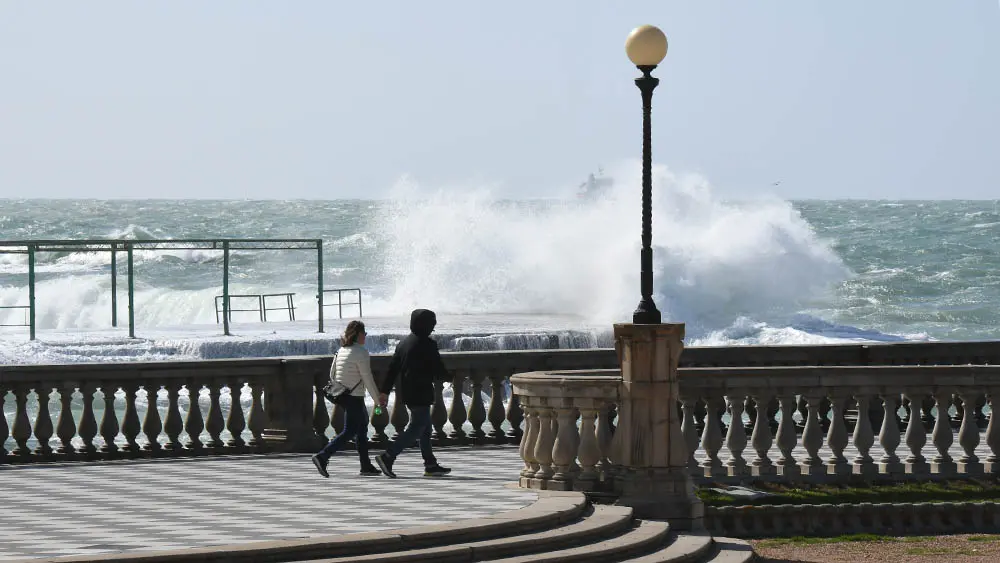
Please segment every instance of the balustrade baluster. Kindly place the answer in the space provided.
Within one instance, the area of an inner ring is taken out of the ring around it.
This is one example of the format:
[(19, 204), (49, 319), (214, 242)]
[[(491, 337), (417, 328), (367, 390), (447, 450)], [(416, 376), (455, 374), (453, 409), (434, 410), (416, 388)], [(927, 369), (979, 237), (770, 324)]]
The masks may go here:
[(699, 398), (695, 403), (694, 412), (694, 416), (697, 432), (698, 430), (699, 435), (704, 431), (705, 425), (705, 419), (707, 412), (707, 406), (705, 402)]
[(189, 439), (186, 449), (191, 450), (198, 451), (203, 449), (203, 444), (201, 439), (201, 435), (205, 428), (203, 416), (200, 405), (200, 399), (202, 384), (196, 383), (193, 379), (189, 379), (186, 384), (189, 396), (189, 407), (188, 412), (184, 426), (184, 430), (187, 432)]
[(122, 384), (121, 386), (125, 394), (124, 401), (125, 410), (124, 410), (121, 430), (126, 442), (120, 449), (126, 452), (133, 456), (141, 451), (137, 441), (137, 437), (141, 430), (141, 427), (136, 406), (136, 394), (140, 384), (133, 380)]
[(779, 392), (779, 407), (781, 415), (776, 437), (776, 442), (781, 455), (776, 464), (777, 475), (791, 479), (797, 477), (799, 473), (797, 462), (793, 456), (793, 451), (797, 443), (796, 426), (793, 416), (797, 408), (797, 398), (793, 395)]
[(469, 375), (472, 383), (472, 398), (468, 414), (468, 420), (472, 427), (472, 431), (470, 435), (472, 443), (479, 444), (486, 438), (486, 433), (481, 429), (486, 420), (486, 411), (482, 397), (484, 375), (482, 371), (471, 371)]
[(904, 462), (907, 474), (920, 475), (929, 472), (929, 466), (921, 451), (926, 443), (926, 435), (925, 422), (921, 412), (924, 401), (924, 394), (918, 391), (913, 391), (905, 395), (910, 402), (905, 441), (911, 452)]
[(220, 401), (223, 382), (217, 379), (211, 379), (207, 381), (210, 401), (208, 415), (205, 424), (205, 429), (209, 434), (209, 439), (205, 445), (209, 448), (220, 449), (224, 447), (224, 443), (221, 435), (225, 428)]
[(525, 419), (525, 432), (519, 448), (520, 454), (525, 465), (520, 474), (522, 478), (529, 479), (533, 478), (538, 469), (537, 461), (534, 455), (534, 451), (537, 445), (539, 422), (536, 409), (532, 405), (532, 399), (529, 397), (524, 397), (523, 402), (523, 412)]
[(0, 463), (7, 457), (6, 441), (10, 435), (10, 430), (6, 418), (4, 407), (8, 390), (6, 386), (0, 383)]
[(249, 419), (248, 423), (250, 431), (253, 436), (249, 444), (251, 447), (260, 448), (264, 446), (265, 442), (262, 435), (265, 428), (267, 428), (268, 422), (267, 414), (263, 407), (263, 395), (264, 381), (260, 378), (255, 378), (251, 384), (251, 391), (252, 401)]
[(554, 472), (552, 465), (552, 450), (557, 430), (556, 426), (557, 422), (554, 416), (554, 412), (550, 406), (546, 404), (544, 399), (540, 399), (538, 410), (539, 427), (534, 456), (539, 466), (534, 477), (538, 479), (548, 480), (553, 476)]
[(854, 396), (857, 403), (857, 419), (852, 438), (854, 447), (859, 451), (852, 463), (851, 472), (855, 475), (861, 476), (867, 479), (873, 478), (879, 472), (869, 452), (874, 443), (874, 433), (871, 423), (870, 402), (870, 396), (865, 394), (859, 394)]
[[(985, 440), (991, 451), (990, 455), (987, 457), (984, 470), (992, 474), (1000, 474), (1000, 422), (997, 422), (997, 410), (1000, 405), (1000, 387), (990, 387), (988, 393), (990, 411)], [(2, 429), (0, 429), (0, 449), (2, 449)]]
[(948, 411), (951, 401), (951, 392), (938, 390), (934, 395), (935, 402), (937, 406), (937, 415), (932, 436), (933, 443), (938, 452), (931, 461), (931, 472), (935, 474), (950, 475), (956, 472), (956, 465), (951, 456), (949, 450), (954, 441), (953, 431), (951, 425), (951, 421)]
[(490, 378), (491, 390), (490, 403), (487, 412), (488, 421), (490, 422), (491, 428), (487, 435), (487, 439), (495, 443), (501, 444), (506, 442), (504, 431), (502, 429), (502, 425), (505, 419), (503, 399), (503, 383), (504, 379), (501, 373), (496, 371), (490, 371)]
[(975, 404), (975, 417), (978, 428), (984, 429), (987, 427), (988, 423), (987, 417), (984, 411), (987, 404), (987, 400), (986, 393), (980, 393)]
[(979, 430), (975, 414), (976, 406), (981, 395), (978, 391), (971, 389), (965, 389), (960, 394), (963, 406), (963, 417), (959, 432), (958, 440), (964, 453), (957, 461), (957, 471), (964, 476), (974, 476), (983, 474), (983, 466), (975, 452), (976, 448), (980, 442)]
[(769, 452), (773, 442), (769, 417), (769, 406), (771, 402), (771, 395), (765, 392), (757, 392), (752, 398), (755, 405), (756, 417), (751, 438), (751, 442), (756, 454), (755, 458), (751, 461), (751, 474), (756, 477), (765, 477), (774, 475), (776, 471), (774, 465), (769, 457)]
[(15, 413), (11, 435), (17, 445), (11, 454), (27, 458), (31, 453), (27, 445), (27, 441), (31, 438), (31, 424), (27, 412), (27, 400), (30, 389), (27, 385), (19, 384), (14, 386), (13, 391), (15, 398)]
[(143, 387), (146, 393), (147, 407), (142, 428), (143, 432), (147, 439), (147, 443), (144, 450), (155, 454), (161, 451), (162, 447), (159, 441), (159, 436), (162, 431), (163, 427), (158, 407), (158, 403), (159, 393), (161, 386), (154, 384), (145, 384)]
[(697, 399), (689, 396), (681, 396), (682, 425), (682, 433), (688, 452), (688, 467), (692, 470), (698, 469), (698, 462), (695, 455), (698, 445), (698, 436), (697, 425), (694, 416)]
[[(72, 397), (75, 390), (73, 383), (64, 383), (62, 387), (59, 391), (60, 395), (60, 412), (56, 426), (56, 433), (60, 441), (60, 445), (55, 452), (70, 459), (77, 452), (72, 444), (72, 440), (76, 434), (76, 424), (73, 418), (71, 404), (72, 406)], [(4, 438), (2, 435), (2, 428), (0, 428), (0, 449), (2, 449)], [(0, 400), (5, 391), (0, 387)], [(1, 426), (6, 421), (0, 421)]]
[[(230, 393), (230, 410), (226, 424), (228, 430), (231, 436), (228, 446), (232, 448), (238, 448), (242, 449), (246, 444), (242, 436), (242, 434), (246, 427), (246, 421), (241, 399), (243, 384), (243, 380), (238, 378), (233, 378), (227, 383)], [(320, 399), (324, 412), (326, 412), (326, 401), (321, 397)], [(324, 425), (323, 431), (324, 435), (326, 427)]]
[[(34, 433), (37, 440), (37, 446), (34, 453), (43, 458), (49, 458), (54, 454), (50, 444), (50, 440), (53, 434), (53, 426), (49, 407), (50, 397), (53, 385), (49, 383), (42, 383), (36, 390), (38, 408), (34, 428)], [(0, 416), (2, 416), (2, 411), (0, 411)]]
[(397, 391), (391, 412), (388, 416), (384, 413), (380, 416), (373, 415), (371, 420), (372, 424), (375, 429), (375, 436), (379, 437), (376, 443), (389, 440), (386, 431), (387, 423), (391, 422), (394, 430), (394, 434), (391, 439), (394, 441), (400, 438), (405, 428), (409, 421), (409, 415), (403, 400), (401, 392)]
[(900, 434), (897, 416), (899, 395), (893, 394), (885, 394), (881, 395), (883, 402), (883, 409), (882, 422), (878, 441), (885, 452), (879, 461), (879, 472), (883, 475), (898, 475), (904, 471), (904, 466), (895, 452), (900, 444)]
[(606, 475), (611, 471), (612, 463), (610, 460), (613, 437), (610, 421), (610, 409), (605, 405), (601, 405), (598, 401), (597, 424), (596, 431), (597, 443), (600, 454), (599, 468), (601, 473)]
[(82, 396), (83, 410), (79, 424), (78, 433), (83, 443), (82, 453), (89, 457), (93, 455), (97, 450), (93, 442), (98, 430), (94, 409), (95, 396), (96, 386), (92, 383), (83, 383), (80, 387), (80, 391)]
[(933, 396), (927, 395), (922, 395), (923, 398), (920, 404), (921, 406), (921, 418), (924, 424), (925, 429), (936, 421), (933, 417), (932, 410), (934, 409), (935, 403)]
[(741, 477), (747, 472), (747, 464), (741, 454), (747, 445), (746, 430), (742, 419), (745, 406), (745, 395), (738, 391), (733, 391), (734, 394), (726, 397), (728, 411), (730, 416), (730, 422), (727, 432), (726, 445), (730, 452), (730, 456), (726, 463), (727, 473), (730, 477)]
[(581, 490), (591, 490), (593, 486), (599, 479), (599, 472), (598, 465), (601, 461), (601, 452), (599, 447), (595, 422), (599, 409), (600, 403), (592, 400), (582, 400), (578, 401), (581, 420), (579, 442), (579, 446), (577, 454), (580, 468), (577, 478)]
[(166, 451), (176, 451), (182, 449), (179, 437), (183, 429), (183, 425), (180, 414), (179, 409), (178, 399), (181, 383), (177, 381), (171, 380), (164, 386), (167, 393), (168, 404), (164, 426), (164, 430), (167, 435), (167, 439), (162, 449)]
[(723, 437), (720, 425), (719, 408), (725, 406), (725, 399), (721, 397), (708, 397), (706, 401), (706, 417), (705, 428), (702, 434), (701, 446), (706, 455), (705, 459), (700, 463), (704, 476), (709, 478), (727, 474), (717, 454), (723, 445)]
[(100, 434), (105, 444), (99, 450), (101, 453), (109, 456), (114, 454), (118, 451), (118, 447), (115, 441), (119, 432), (119, 423), (114, 405), (117, 385), (102, 382), (100, 385), (104, 403), (104, 408), (100, 428)]
[(449, 413), (449, 420), (452, 426), (452, 430), (448, 435), (449, 441), (455, 443), (464, 442), (466, 438), (466, 433), (463, 427), (467, 417), (467, 411), (464, 402), (463, 396), (465, 376), (465, 370), (455, 370), (452, 383), (452, 398)]
[(510, 427), (506, 434), (506, 439), (508, 443), (518, 443), (522, 438), (524, 430), (522, 430), (521, 426), (524, 419), (524, 413), (522, 412), (520, 398), (512, 393), (510, 394), (506, 411), (506, 418)]
[(581, 439), (578, 432), (577, 423), (578, 413), (571, 398), (563, 398), (554, 408), (557, 431), (552, 450), (552, 459), (554, 472), (551, 478), (553, 482), (560, 482), (562, 490), (571, 490), (575, 479), (580, 470), (576, 462), (577, 453), (579, 449)]
[(827, 474), (832, 475), (847, 475), (851, 473), (851, 468), (843, 452), (848, 443), (848, 435), (844, 418), (844, 412), (845, 404), (848, 398), (838, 392), (830, 396), (831, 418), (827, 435), (827, 443), (831, 453), (827, 461)]
[(328, 403), (322, 390), (326, 383), (327, 377), (318, 377), (313, 386), (314, 401), (312, 427), (315, 435), (319, 441), (328, 442), (329, 438), (326, 433), (330, 425), (331, 420), (328, 409)]
[(824, 438), (819, 416), (820, 408), (825, 397), (814, 395), (805, 396), (807, 407), (807, 416), (802, 437), (802, 446), (806, 451), (806, 456), (799, 461), (801, 475), (816, 477), (826, 473), (822, 460), (819, 456), (819, 451), (823, 444)]
[(438, 381), (434, 383), (435, 397), (431, 412), (431, 419), (433, 428), (432, 437), (435, 443), (444, 445), (448, 443), (447, 434), (443, 428), (448, 421), (448, 414), (443, 395), (443, 382)]

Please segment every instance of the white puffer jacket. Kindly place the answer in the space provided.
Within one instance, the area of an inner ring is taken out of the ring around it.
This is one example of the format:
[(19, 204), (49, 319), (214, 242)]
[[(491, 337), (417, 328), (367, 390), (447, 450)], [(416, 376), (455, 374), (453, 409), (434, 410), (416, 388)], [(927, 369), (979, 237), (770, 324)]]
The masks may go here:
[(379, 392), (371, 368), (370, 354), (365, 347), (359, 344), (340, 348), (331, 367), (331, 377), (349, 389), (353, 389), (352, 396), (364, 397), (366, 388), (374, 400), (378, 400)]

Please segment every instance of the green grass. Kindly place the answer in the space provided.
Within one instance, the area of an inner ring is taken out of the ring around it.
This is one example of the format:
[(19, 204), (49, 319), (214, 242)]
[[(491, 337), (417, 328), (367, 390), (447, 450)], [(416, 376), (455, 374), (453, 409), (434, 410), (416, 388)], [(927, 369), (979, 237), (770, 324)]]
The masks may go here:
[(852, 534), (832, 537), (812, 537), (798, 536), (786, 538), (780, 538), (761, 540), (757, 545), (762, 548), (771, 548), (792, 545), (810, 545), (853, 542), (889, 542), (898, 541), (898, 538), (891, 537), (872, 534)]
[(1000, 481), (996, 478), (896, 483), (878, 483), (868, 486), (846, 485), (802, 485), (794, 487), (779, 483), (758, 482), (752, 485), (754, 489), (770, 493), (771, 496), (752, 501), (726, 494), (708, 490), (712, 485), (705, 486), (697, 491), (698, 496), (709, 506), (820, 504), (892, 503), (943, 502), (976, 502), (1000, 500)]

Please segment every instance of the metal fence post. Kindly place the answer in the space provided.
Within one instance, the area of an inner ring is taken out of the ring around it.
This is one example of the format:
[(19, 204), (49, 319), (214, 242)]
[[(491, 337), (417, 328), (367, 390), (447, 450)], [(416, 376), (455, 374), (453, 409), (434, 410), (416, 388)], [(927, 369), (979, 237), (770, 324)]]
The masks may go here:
[(324, 333), (324, 294), (323, 271), (323, 250), (322, 241), (320, 238), (317, 242), (317, 283), (318, 291), (317, 295), (318, 309), (318, 333)]
[(35, 340), (36, 336), (36, 315), (35, 292), (35, 245), (28, 245), (28, 271), (29, 293), (29, 324), (30, 340)]
[(111, 315), (113, 328), (118, 326), (117, 319), (117, 270), (116, 249), (117, 245), (115, 243), (111, 243), (111, 300), (112, 310)]
[(224, 334), (228, 336), (230, 332), (229, 274), (230, 250), (230, 246), (229, 241), (223, 241), (223, 303), (223, 314)]
[(126, 243), (128, 271), (128, 307), (129, 337), (135, 339), (134, 304), (134, 266), (133, 245), (130, 241)]

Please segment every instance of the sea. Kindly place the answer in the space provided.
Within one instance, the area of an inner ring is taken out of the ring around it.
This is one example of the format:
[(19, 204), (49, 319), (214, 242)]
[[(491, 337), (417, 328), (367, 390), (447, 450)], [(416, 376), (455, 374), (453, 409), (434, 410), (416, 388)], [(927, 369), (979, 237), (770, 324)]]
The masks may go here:
[[(331, 200), (201, 200), (150, 199), (0, 199), (0, 240), (63, 239), (322, 238), (325, 288), (359, 288), (371, 352), (387, 352), (407, 333), (409, 312), (424, 307), (438, 312), (437, 340), (445, 350), (497, 350), (608, 347), (614, 322), (628, 322), (639, 299), (640, 195), (638, 174), (627, 170), (616, 175), (613, 188), (601, 197), (579, 198), (572, 192), (515, 200), (498, 198), (490, 188), (431, 190), (403, 181), (382, 199)], [(996, 201), (785, 200), (764, 196), (738, 200), (720, 197), (704, 177), (655, 168), (653, 198), (654, 298), (666, 321), (687, 323), (687, 346), (810, 344), (814, 343), (981, 340), (1000, 337), (1000, 215)], [(279, 309), (261, 323), (257, 312), (235, 312), (230, 337), (217, 320), (216, 297), (222, 294), (222, 250), (149, 248), (135, 251), (135, 338), (128, 337), (125, 253), (118, 253), (118, 327), (111, 327), (111, 261), (109, 252), (43, 252), (36, 259), (37, 339), (31, 341), (26, 326), (0, 326), (0, 364), (103, 362), (268, 356), (330, 352), (347, 322), (358, 317), (357, 305), (324, 308), (325, 333), (317, 332), (317, 263), (315, 250), (233, 250), (229, 266), (230, 294), (294, 293), (295, 321)], [(28, 304), (27, 256), (0, 253), (0, 308)], [(26, 321), (25, 309), (0, 309), (0, 324), (18, 325)], [(343, 302), (357, 301), (356, 294), (344, 293)]]

